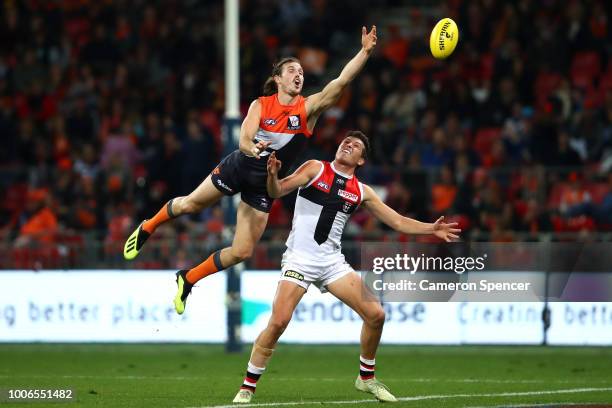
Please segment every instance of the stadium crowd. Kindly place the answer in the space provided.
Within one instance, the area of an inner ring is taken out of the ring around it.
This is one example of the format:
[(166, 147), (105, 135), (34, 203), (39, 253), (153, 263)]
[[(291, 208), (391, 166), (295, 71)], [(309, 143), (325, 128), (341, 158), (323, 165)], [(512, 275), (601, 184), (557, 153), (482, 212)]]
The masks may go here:
[[(369, 135), (373, 146), (370, 162), (358, 173), (361, 179), (378, 187), (387, 202), (401, 213), (427, 220), (451, 213), (466, 231), (465, 238), (501, 241), (539, 238), (541, 233), (569, 231), (591, 236), (591, 232), (612, 231), (612, 35), (605, 1), (448, 1), (439, 6), (407, 7), (408, 1), (390, 0), (365, 7), (364, 1), (298, 0), (241, 0), (241, 101), (243, 109), (258, 95), (275, 59), (292, 54), (301, 59), (306, 75), (306, 94), (319, 89), (358, 46), (360, 24), (378, 24), (380, 41), (374, 56), (338, 105), (319, 120), (311, 144), (303, 158), (331, 159), (338, 141), (348, 129), (358, 129)], [(224, 107), (222, 2), (160, 1), (27, 0), (2, 2), (0, 74), (0, 239), (12, 250), (92, 235), (116, 252), (135, 222), (150, 215), (170, 198), (190, 192), (210, 171), (222, 155), (221, 127)], [(435, 61), (429, 54), (428, 32), (441, 15), (453, 16), (462, 32), (458, 48), (449, 61)], [(223, 211), (218, 207), (169, 227), (167, 236), (183, 239), (193, 232), (215, 242), (224, 226)], [(292, 199), (275, 202), (267, 240), (279, 239), (288, 232)], [(354, 216), (347, 235), (385, 240), (385, 229), (365, 213)], [(381, 11), (389, 8), (405, 13), (399, 25), (397, 16)], [(176, 263), (189, 262), (184, 251), (176, 252)]]

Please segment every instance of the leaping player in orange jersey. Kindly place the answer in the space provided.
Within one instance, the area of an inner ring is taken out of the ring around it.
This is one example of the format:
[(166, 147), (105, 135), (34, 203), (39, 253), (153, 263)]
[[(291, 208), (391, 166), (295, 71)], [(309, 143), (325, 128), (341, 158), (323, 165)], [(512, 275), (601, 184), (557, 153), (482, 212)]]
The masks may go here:
[(346, 65), (338, 77), (326, 85), (322, 91), (305, 98), (301, 94), (304, 81), (304, 72), (297, 58), (283, 58), (273, 68), (272, 74), (264, 86), (264, 95), (253, 101), (241, 126), (239, 149), (224, 158), (205, 180), (189, 195), (172, 199), (160, 209), (156, 215), (142, 222), (125, 242), (124, 257), (129, 260), (136, 257), (146, 241), (160, 225), (180, 215), (200, 212), (216, 203), (225, 195), (241, 194), (241, 201), (238, 207), (235, 233), (232, 245), (211, 254), (205, 261), (191, 269), (177, 271), (178, 291), (173, 303), (178, 314), (184, 313), (186, 300), (194, 284), (200, 279), (241, 262), (250, 257), (266, 226), (270, 209), (273, 201), (266, 191), (267, 172), (266, 167), (271, 152), (285, 163), (284, 169), (289, 169), (307, 142), (321, 113), (337, 103), (343, 91), (362, 69), (377, 43), (376, 25), (369, 32), (363, 26), (361, 38), (362, 48)]

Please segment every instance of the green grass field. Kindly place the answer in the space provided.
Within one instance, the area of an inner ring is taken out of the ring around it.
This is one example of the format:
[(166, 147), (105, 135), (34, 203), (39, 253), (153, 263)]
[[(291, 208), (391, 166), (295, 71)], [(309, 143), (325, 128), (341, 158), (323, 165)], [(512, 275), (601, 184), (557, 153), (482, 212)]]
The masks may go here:
[[(0, 403), (0, 407), (84, 406), (107, 407), (203, 407), (230, 404), (242, 380), (249, 353), (225, 354), (222, 347), (206, 345), (0, 345), (0, 388), (72, 388), (76, 390), (76, 403)], [(383, 346), (377, 357), (377, 376), (388, 385), (401, 402), (393, 406), (404, 407), (478, 407), (571, 404), (612, 405), (612, 348), (506, 347), (415, 347)], [(360, 393), (352, 387), (358, 371), (358, 346), (310, 346), (280, 345), (268, 369), (259, 382), (254, 405), (311, 407), (336, 406), (357, 407), (378, 405), (368, 394)]]

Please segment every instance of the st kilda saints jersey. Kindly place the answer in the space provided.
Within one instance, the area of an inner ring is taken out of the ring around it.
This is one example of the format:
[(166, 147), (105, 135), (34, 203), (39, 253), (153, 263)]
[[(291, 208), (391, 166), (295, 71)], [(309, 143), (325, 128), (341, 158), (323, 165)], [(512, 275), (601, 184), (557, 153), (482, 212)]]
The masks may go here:
[(278, 177), (283, 178), (289, 170), (306, 144), (311, 135), (307, 127), (307, 117), (305, 105), (306, 100), (303, 96), (299, 95), (296, 102), (292, 105), (281, 105), (276, 94), (269, 96), (264, 96), (259, 98), (261, 105), (261, 113), (259, 127), (255, 136), (256, 141), (268, 141), (272, 142), (265, 151), (260, 154), (260, 159), (244, 155), (243, 162), (245, 166), (244, 170), (260, 172), (267, 174), (266, 163), (269, 156), (272, 152), (276, 152), (276, 156), (283, 164)]
[(363, 185), (356, 177), (343, 174), (335, 169), (332, 163), (321, 161), (322, 165), (318, 174), (305, 186), (299, 188), (296, 200), (292, 228), (286, 244), (292, 252), (310, 259), (319, 259), (340, 253), (342, 233), (349, 218), (361, 203), (363, 199)]

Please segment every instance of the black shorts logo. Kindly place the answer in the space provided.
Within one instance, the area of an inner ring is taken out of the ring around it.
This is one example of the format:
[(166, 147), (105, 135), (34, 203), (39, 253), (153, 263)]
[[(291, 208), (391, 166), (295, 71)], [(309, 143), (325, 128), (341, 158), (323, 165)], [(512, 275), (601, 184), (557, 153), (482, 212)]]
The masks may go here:
[(218, 185), (218, 186), (227, 191), (231, 193), (233, 193), (232, 187), (231, 189), (227, 184), (224, 183), (224, 182), (217, 178), (216, 181)]
[(295, 271), (291, 270), (286, 270), (283, 275), (286, 277), (293, 278), (300, 281), (304, 281), (304, 276), (301, 274)]

